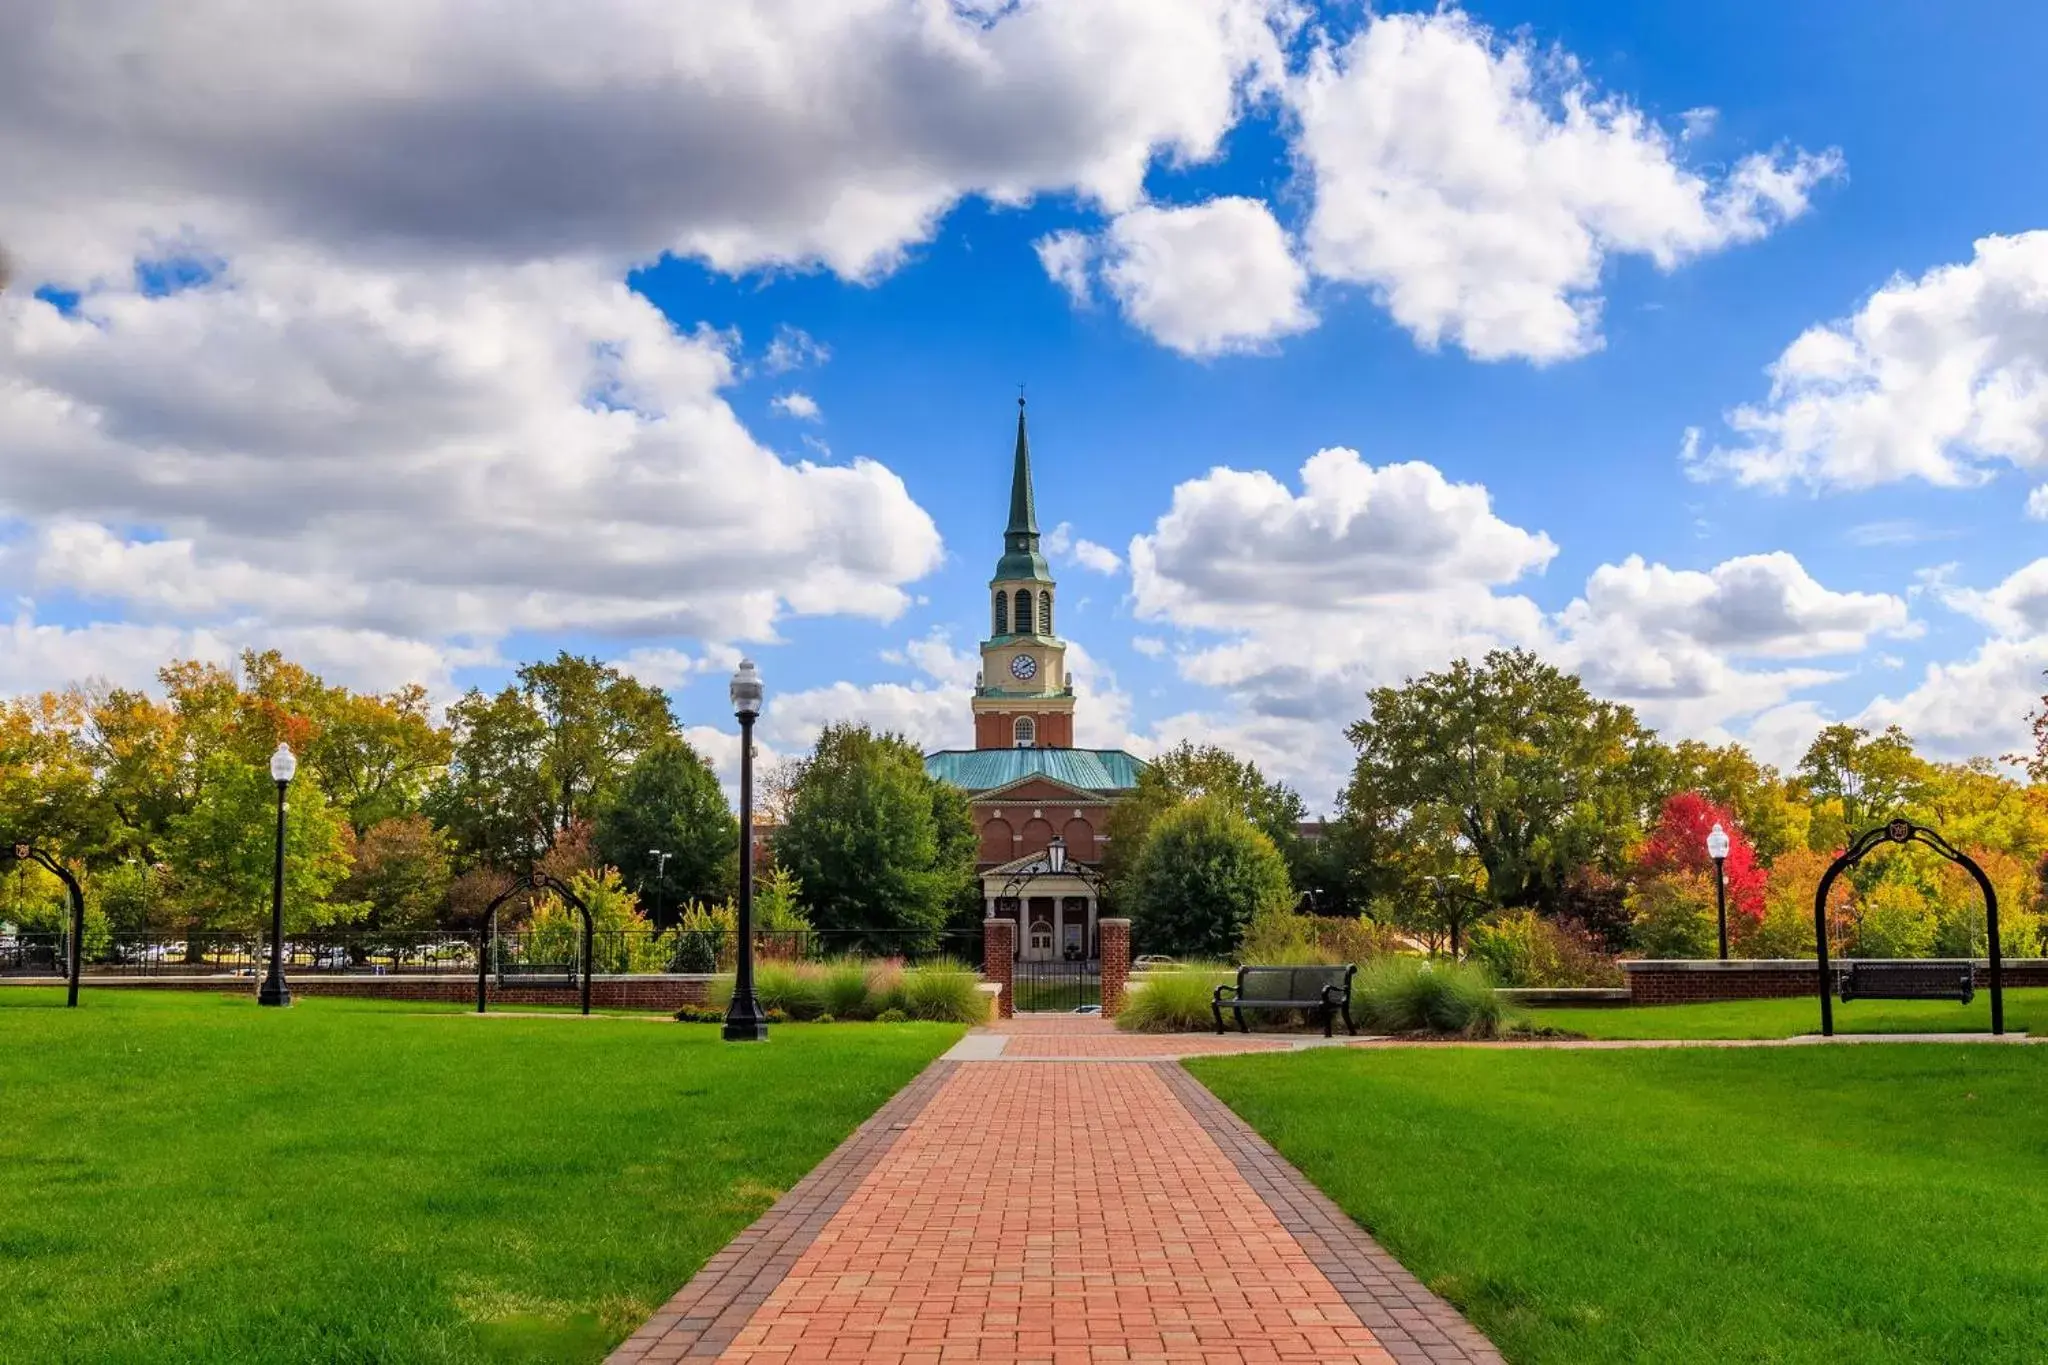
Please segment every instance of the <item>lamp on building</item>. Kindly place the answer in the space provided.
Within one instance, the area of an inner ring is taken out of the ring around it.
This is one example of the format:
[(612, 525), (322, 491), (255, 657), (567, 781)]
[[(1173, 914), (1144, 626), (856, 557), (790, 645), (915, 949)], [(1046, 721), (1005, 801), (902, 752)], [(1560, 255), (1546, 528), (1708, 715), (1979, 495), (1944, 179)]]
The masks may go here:
[(290, 992), (283, 973), (282, 920), (283, 885), (287, 790), (296, 773), (296, 757), (287, 743), (280, 742), (270, 759), (270, 771), (276, 786), (276, 817), (273, 880), (273, 908), (268, 976), (259, 990), (258, 1003), (265, 1006), (285, 1006), (290, 1004)]
[(1722, 961), (1728, 960), (1729, 954), (1725, 899), (1725, 862), (1730, 850), (1730, 838), (1721, 824), (1716, 821), (1706, 838), (1706, 849), (1716, 868), (1716, 886), (1719, 956)]
[(1047, 850), (1049, 871), (1054, 874), (1061, 874), (1065, 868), (1067, 848), (1063, 837), (1056, 835), (1049, 842)]
[(753, 879), (753, 725), (763, 705), (764, 687), (753, 661), (743, 659), (730, 682), (729, 697), (741, 730), (740, 767), (740, 821), (738, 910), (737, 914), (738, 954), (735, 985), (723, 1029), (723, 1039), (730, 1041), (759, 1041), (767, 1038), (767, 1023), (755, 996), (752, 927)]

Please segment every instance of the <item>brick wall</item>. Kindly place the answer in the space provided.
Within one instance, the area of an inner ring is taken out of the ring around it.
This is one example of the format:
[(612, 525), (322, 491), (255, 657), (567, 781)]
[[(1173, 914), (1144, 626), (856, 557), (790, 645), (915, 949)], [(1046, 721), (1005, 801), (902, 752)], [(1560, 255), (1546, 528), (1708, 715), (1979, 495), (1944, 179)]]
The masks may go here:
[[(1697, 1003), (1728, 1000), (1814, 996), (1818, 993), (1814, 960), (1706, 961), (1624, 961), (1631, 1004)], [(2048, 959), (2023, 959), (2003, 964), (2003, 978), (2006, 988), (2048, 987)], [(1979, 990), (1989, 989), (1988, 961), (1976, 962), (1975, 978)], [(1847, 960), (1831, 960), (1831, 968), (1846, 967)]]
[(997, 1015), (1000, 1019), (1014, 1016), (1014, 976), (1017, 924), (1014, 919), (993, 917), (985, 920), (983, 941), (984, 949), (983, 980), (999, 987)]
[[(477, 986), (475, 976), (421, 975), (361, 976), (312, 976), (287, 978), (293, 996), (338, 996), (406, 1001), (459, 1003), (474, 1007)], [(712, 976), (650, 975), (594, 976), (591, 993), (593, 1007), (670, 1012), (684, 1005), (703, 1005), (709, 1001)], [(81, 979), (81, 993), (110, 989), (209, 991), (254, 994), (259, 981), (249, 978), (159, 976), (155, 977), (95, 976), (89, 972)], [(574, 987), (499, 986), (492, 980), (487, 983), (487, 1001), (491, 1006), (578, 1005), (581, 993)], [(0, 984), (62, 985), (62, 978), (3, 978)]]
[(1100, 994), (1102, 1016), (1114, 1018), (1120, 1011), (1126, 998), (1130, 963), (1130, 920), (1123, 918), (1105, 918), (1098, 921)]

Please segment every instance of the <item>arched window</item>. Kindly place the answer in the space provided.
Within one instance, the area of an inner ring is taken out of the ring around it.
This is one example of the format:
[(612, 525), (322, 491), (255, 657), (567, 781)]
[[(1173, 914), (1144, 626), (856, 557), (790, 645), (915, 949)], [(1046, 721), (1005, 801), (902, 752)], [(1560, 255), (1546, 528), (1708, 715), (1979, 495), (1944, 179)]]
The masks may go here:
[(1039, 633), (1045, 635), (1052, 635), (1052, 594), (1048, 591), (1041, 591), (1039, 595)]
[(1019, 716), (1014, 723), (1015, 746), (1021, 748), (1026, 748), (1035, 746), (1035, 722), (1031, 716)]
[(1031, 633), (1033, 613), (1031, 593), (1027, 590), (1018, 589), (1015, 596), (1015, 616), (1018, 633)]
[(1008, 634), (1009, 598), (1007, 593), (999, 591), (994, 594), (994, 624), (993, 635), (1000, 636)]

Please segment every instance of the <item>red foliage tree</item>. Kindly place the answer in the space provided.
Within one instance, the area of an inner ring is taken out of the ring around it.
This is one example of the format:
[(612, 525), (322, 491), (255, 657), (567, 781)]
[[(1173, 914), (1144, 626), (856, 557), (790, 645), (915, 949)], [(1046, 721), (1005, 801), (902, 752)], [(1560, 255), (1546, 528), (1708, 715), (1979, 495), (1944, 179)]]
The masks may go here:
[(1705, 843), (1714, 824), (1719, 823), (1729, 837), (1729, 852), (1725, 862), (1726, 892), (1730, 913), (1761, 921), (1765, 908), (1766, 871), (1757, 863), (1755, 851), (1731, 811), (1696, 791), (1682, 791), (1667, 797), (1651, 830), (1636, 853), (1634, 864), (1638, 876), (1657, 876), (1676, 872), (1713, 873), (1713, 867)]

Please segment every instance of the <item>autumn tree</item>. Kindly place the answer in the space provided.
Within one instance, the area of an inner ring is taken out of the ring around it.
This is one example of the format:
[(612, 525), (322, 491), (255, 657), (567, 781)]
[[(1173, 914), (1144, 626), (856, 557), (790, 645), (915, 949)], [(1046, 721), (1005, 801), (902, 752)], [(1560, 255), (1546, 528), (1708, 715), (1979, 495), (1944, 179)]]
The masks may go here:
[(1729, 838), (1729, 849), (1723, 867), (1732, 934), (1737, 917), (1754, 922), (1764, 914), (1766, 874), (1736, 814), (1697, 792), (1683, 791), (1665, 799), (1656, 821), (1634, 854), (1632, 871), (1639, 878), (1700, 874), (1712, 879), (1715, 869), (1705, 844), (1713, 827), (1718, 824)]
[(447, 905), (451, 881), (451, 869), (446, 836), (423, 815), (415, 813), (380, 820), (355, 843), (351, 872), (338, 889), (336, 898), (365, 907), (364, 926), (391, 929), (423, 929), (437, 924)]

